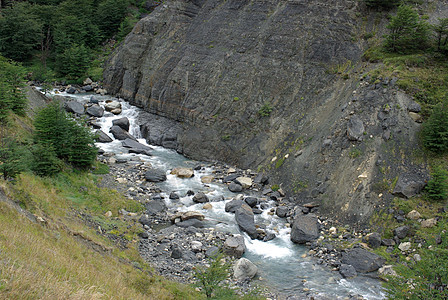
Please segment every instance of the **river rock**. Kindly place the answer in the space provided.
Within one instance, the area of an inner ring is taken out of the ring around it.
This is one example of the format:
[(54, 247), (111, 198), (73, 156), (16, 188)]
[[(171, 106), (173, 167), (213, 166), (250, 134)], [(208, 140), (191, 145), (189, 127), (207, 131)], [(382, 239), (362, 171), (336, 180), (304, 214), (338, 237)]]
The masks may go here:
[(245, 253), (246, 249), (246, 248), (243, 236), (239, 235), (232, 235), (234, 236), (229, 236), (225, 241), (222, 247), (223, 254), (224, 253), (228, 255), (237, 258), (241, 258), (244, 253)]
[(90, 97), (89, 102), (90, 103), (95, 104), (99, 104), (100, 100), (97, 96), (94, 95)]
[(231, 174), (226, 176), (222, 179), (223, 184), (224, 183), (226, 183), (233, 182), (237, 178), (240, 176), (237, 174)]
[(209, 199), (204, 193), (200, 192), (196, 194), (192, 197), (193, 202), (198, 203), (204, 203), (209, 202)]
[(211, 203), (207, 203), (203, 205), (202, 209), (209, 210), (213, 208), (213, 205)]
[(169, 198), (169, 199), (174, 200), (178, 200), (180, 198), (178, 194), (177, 193), (173, 191), (173, 192), (170, 193)]
[(122, 110), (121, 108), (116, 108), (118, 109), (114, 109), (110, 111), (112, 114), (117, 115), (121, 114)]
[(234, 273), (234, 277), (237, 281), (241, 281), (250, 280), (257, 274), (258, 270), (257, 266), (255, 265), (249, 260), (245, 258), (240, 258), (235, 264), (233, 268)]
[(108, 143), (113, 141), (114, 140), (101, 130), (97, 130), (96, 133), (96, 141), (102, 143)]
[(202, 221), (197, 219), (189, 219), (187, 220), (175, 223), (175, 225), (181, 227), (186, 228), (192, 226), (190, 227), (203, 228), (204, 226), (204, 225)]
[(375, 232), (366, 236), (366, 239), (368, 244), (371, 248), (375, 249), (381, 246), (382, 239), (380, 234), (376, 232)]
[(136, 141), (136, 138), (131, 135), (126, 131), (120, 127), (116, 125), (115, 125), (110, 128), (110, 131), (116, 139), (121, 140), (131, 139), (135, 141)]
[(210, 175), (206, 175), (201, 177), (201, 182), (205, 184), (209, 184), (214, 180), (214, 176)]
[(122, 146), (126, 148), (129, 148), (128, 152), (130, 153), (143, 154), (150, 156), (152, 155), (150, 150), (152, 150), (152, 148), (143, 144), (142, 144), (135, 140), (128, 138), (127, 138), (123, 141), (122, 142)]
[(191, 219), (197, 219), (201, 221), (205, 219), (205, 216), (199, 212), (195, 211), (188, 211), (184, 213), (182, 213), (182, 215), (180, 217), (182, 221), (188, 220)]
[(251, 207), (244, 203), (236, 210), (235, 215), (235, 219), (240, 229), (248, 234), (252, 239), (256, 239), (258, 235), (255, 225), (254, 220), (254, 215), (252, 211)]
[(170, 174), (175, 175), (180, 178), (190, 178), (194, 176), (194, 171), (192, 168), (188, 168), (179, 167), (172, 169), (172, 170)]
[(357, 272), (364, 273), (372, 272), (377, 270), (385, 263), (385, 259), (381, 257), (362, 248), (352, 248), (342, 253), (342, 257), (341, 262), (344, 264), (352, 265)]
[(69, 101), (64, 103), (64, 107), (67, 112), (74, 113), (79, 115), (83, 115), (85, 112), (84, 105), (81, 103), (77, 101)]
[(235, 181), (239, 184), (245, 189), (247, 189), (251, 187), (253, 183), (251, 178), (247, 177), (237, 177)]
[(409, 227), (405, 225), (406, 226), (401, 226), (394, 229), (394, 235), (398, 237), (400, 239), (404, 239), (408, 234), (410, 229)]
[(82, 85), (82, 91), (83, 89), (86, 93), (87, 92), (93, 91), (93, 89), (92, 85), (84, 85), (83, 87)]
[(123, 118), (116, 119), (112, 121), (112, 124), (121, 127), (123, 130), (128, 131), (129, 131), (130, 125), (129, 119), (126, 117), (121, 117)]
[(290, 237), (291, 241), (295, 243), (303, 244), (307, 242), (313, 241), (319, 237), (319, 227), (318, 218), (314, 214), (310, 214), (302, 215), (298, 214), (294, 219), (292, 226)]
[(232, 199), (232, 200), (226, 203), (225, 206), (225, 210), (226, 212), (230, 212), (234, 213), (238, 208), (240, 208), (243, 203), (244, 203), (243, 200), (237, 199)]
[(243, 187), (241, 185), (234, 182), (231, 182), (228, 187), (228, 188), (231, 192), (238, 193), (242, 191), (243, 189)]
[(417, 220), (421, 218), (421, 214), (417, 211), (415, 210), (413, 210), (407, 214), (406, 217), (409, 219), (413, 220)]
[(151, 169), (153, 170), (150, 170), (145, 173), (145, 179), (150, 182), (161, 182), (166, 180), (166, 176), (164, 171)]
[(91, 85), (93, 82), (88, 76), (83, 82), (83, 85)]
[(289, 208), (285, 206), (281, 206), (277, 207), (276, 211), (276, 215), (281, 218), (285, 218), (287, 216), (289, 212)]
[(101, 117), (104, 115), (104, 110), (100, 105), (96, 104), (93, 105), (87, 108), (86, 113), (91, 116), (100, 118)]
[(350, 141), (361, 141), (363, 137), (365, 129), (364, 128), (363, 122), (357, 116), (353, 116), (348, 122), (347, 127), (347, 135)]
[(424, 220), (421, 222), (421, 226), (424, 228), (431, 228), (437, 225), (437, 220), (434, 218), (430, 219)]
[(114, 110), (120, 109), (121, 111), (121, 103), (115, 100), (108, 100), (107, 102), (106, 100), (105, 109), (106, 111), (111, 112)]
[(246, 197), (244, 200), (249, 206), (253, 208), (254, 207), (258, 204), (258, 199), (255, 197)]
[(70, 94), (74, 94), (78, 92), (78, 91), (75, 87), (71, 86), (68, 86), (65, 91), (66, 93)]
[(339, 272), (342, 276), (344, 278), (353, 278), (357, 276), (357, 274), (356, 270), (352, 265), (342, 264), (341, 265), (339, 268)]
[(160, 200), (151, 200), (145, 204), (145, 207), (148, 215), (156, 215), (166, 210), (167, 208), (164, 202)]
[(412, 197), (420, 193), (425, 186), (427, 178), (423, 176), (418, 175), (414, 173), (409, 173), (407, 174), (401, 174), (399, 177), (392, 194), (399, 197), (408, 198)]

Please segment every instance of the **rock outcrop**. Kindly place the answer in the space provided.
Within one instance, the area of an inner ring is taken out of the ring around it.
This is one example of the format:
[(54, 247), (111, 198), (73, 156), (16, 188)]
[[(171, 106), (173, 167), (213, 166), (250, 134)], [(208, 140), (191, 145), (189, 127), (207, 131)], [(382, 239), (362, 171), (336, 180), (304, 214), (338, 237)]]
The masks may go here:
[(286, 195), (299, 204), (314, 202), (319, 203), (319, 210), (350, 222), (362, 221), (391, 197), (380, 184), (386, 181), (391, 182), (401, 173), (413, 172), (426, 167), (412, 161), (412, 156), (417, 145), (416, 132), (420, 125), (411, 118), (406, 108), (415, 103), (396, 88), (397, 78), (372, 78), (365, 76), (367, 68), (361, 57), (364, 50), (361, 35), (373, 30), (373, 20), (368, 19), (364, 29), (360, 16), (367, 14), (360, 1), (313, 0), (309, 1), (285, 0), (167, 0), (135, 25), (133, 30), (111, 56), (104, 69), (104, 87), (111, 93), (144, 109), (139, 121), (142, 133), (149, 142), (173, 149), (190, 157), (202, 160), (218, 159), (245, 168), (265, 170), (270, 176), (270, 184), (281, 183)]

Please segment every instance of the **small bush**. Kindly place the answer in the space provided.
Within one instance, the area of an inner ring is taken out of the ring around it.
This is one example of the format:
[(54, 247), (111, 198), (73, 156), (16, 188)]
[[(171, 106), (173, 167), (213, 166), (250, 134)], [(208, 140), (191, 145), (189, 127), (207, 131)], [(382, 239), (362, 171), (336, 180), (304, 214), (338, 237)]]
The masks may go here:
[(206, 294), (207, 298), (211, 298), (214, 291), (219, 289), (220, 283), (226, 279), (229, 272), (230, 264), (226, 262), (222, 262), (223, 254), (218, 252), (217, 254), (209, 258), (209, 262), (210, 266), (207, 268), (198, 268), (194, 270), (194, 275), (197, 280), (197, 284), (202, 290)]
[(265, 103), (260, 109), (258, 112), (258, 113), (261, 117), (265, 117), (270, 116), (270, 115), (273, 110), (269, 103)]
[(448, 196), (448, 172), (439, 165), (434, 168), (431, 174), (431, 179), (428, 183), (426, 187), (426, 191), (429, 199), (436, 201), (440, 201), (445, 200)]

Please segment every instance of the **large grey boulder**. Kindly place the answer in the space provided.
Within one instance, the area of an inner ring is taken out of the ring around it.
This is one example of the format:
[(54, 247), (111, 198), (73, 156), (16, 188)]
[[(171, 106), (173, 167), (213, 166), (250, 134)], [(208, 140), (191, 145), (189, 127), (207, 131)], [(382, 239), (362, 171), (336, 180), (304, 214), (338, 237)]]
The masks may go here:
[(362, 121), (357, 116), (353, 116), (348, 122), (347, 127), (347, 135), (349, 140), (356, 141), (361, 141), (363, 137), (365, 129)]
[(258, 270), (257, 266), (255, 265), (249, 260), (245, 258), (240, 258), (235, 264), (233, 268), (234, 272), (234, 278), (238, 281), (243, 281), (250, 280), (257, 274)]
[(251, 208), (251, 207), (244, 203), (236, 210), (235, 215), (235, 219), (240, 229), (248, 234), (252, 239), (256, 239), (258, 235), (255, 225), (254, 218), (254, 214)]
[(241, 207), (242, 204), (244, 203), (243, 200), (239, 199), (232, 199), (232, 200), (226, 203), (225, 206), (225, 211), (228, 212), (235, 213), (236, 210)]
[(404, 225), (405, 226), (402, 226), (395, 228), (393, 232), (395, 236), (396, 236), (400, 239), (404, 239), (409, 233), (410, 229), (408, 226)]
[(381, 257), (362, 248), (354, 248), (342, 253), (341, 263), (353, 266), (357, 272), (364, 273), (372, 272), (377, 270), (385, 263), (385, 259)]
[(121, 103), (115, 100), (109, 101), (111, 100), (107, 101), (106, 102), (105, 107), (106, 111), (111, 112), (118, 109), (121, 109)]
[(151, 200), (145, 204), (145, 207), (148, 215), (156, 215), (163, 211), (165, 211), (167, 208), (163, 200)]
[(425, 186), (427, 178), (423, 176), (413, 173), (406, 174), (401, 174), (399, 177), (392, 194), (399, 197), (408, 198), (412, 197), (420, 193)]
[(315, 240), (319, 237), (319, 225), (317, 216), (313, 214), (308, 214), (304, 215), (298, 214), (294, 219), (290, 237), (291, 241), (295, 243), (302, 244)]
[(128, 131), (129, 131), (130, 123), (128, 118), (126, 117), (121, 117), (123, 118), (116, 119), (112, 121), (112, 124), (121, 127), (123, 130)]
[(242, 185), (239, 184), (234, 182), (231, 182), (228, 187), (228, 188), (231, 192), (238, 193), (242, 191), (243, 189)]
[(146, 155), (150, 156), (152, 155), (150, 151), (152, 148), (148, 146), (142, 144), (135, 140), (128, 138), (123, 141), (122, 142), (122, 146), (126, 148), (129, 148), (129, 153), (145, 154)]
[(120, 127), (116, 125), (115, 125), (110, 128), (110, 131), (116, 139), (121, 140), (131, 139), (136, 141), (136, 138)]
[(83, 115), (85, 112), (84, 105), (81, 103), (77, 101), (67, 101), (69, 102), (65, 102), (64, 107), (67, 112), (74, 113), (79, 115)]
[(344, 278), (353, 278), (357, 276), (357, 274), (356, 270), (352, 265), (342, 264), (341, 265), (339, 268), (339, 272), (342, 276)]
[(104, 115), (104, 110), (100, 105), (96, 104), (93, 105), (87, 108), (86, 113), (91, 116), (100, 118), (101, 117)]
[(246, 250), (244, 239), (241, 235), (235, 235), (227, 238), (224, 243), (222, 247), (222, 252), (230, 256), (233, 256), (240, 259), (245, 252)]
[(166, 180), (166, 175), (164, 171), (158, 170), (150, 170), (145, 173), (145, 179), (150, 182), (161, 182)]
[(108, 143), (113, 141), (113, 139), (101, 130), (97, 130), (96, 133), (96, 141), (99, 142), (104, 143)]

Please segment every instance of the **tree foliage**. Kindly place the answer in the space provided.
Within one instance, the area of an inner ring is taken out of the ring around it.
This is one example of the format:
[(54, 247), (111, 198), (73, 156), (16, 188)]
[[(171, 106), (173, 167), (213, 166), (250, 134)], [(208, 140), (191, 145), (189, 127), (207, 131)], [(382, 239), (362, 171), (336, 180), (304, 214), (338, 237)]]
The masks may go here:
[(0, 139), (0, 172), (5, 180), (9, 178), (14, 178), (18, 174), (23, 171), (27, 169), (27, 163), (30, 158), (29, 151), (27, 151), (27, 148), (14, 139), (10, 137), (5, 136)]
[(86, 72), (89, 66), (90, 58), (90, 50), (83, 45), (73, 44), (71, 47), (66, 49), (62, 54), (58, 55), (57, 65), (57, 69), (59, 73), (69, 79), (76, 79), (83, 76)]
[(207, 268), (198, 268), (194, 270), (194, 275), (197, 280), (197, 285), (202, 288), (203, 292), (206, 294), (207, 298), (212, 298), (213, 292), (219, 288), (219, 284), (226, 279), (229, 272), (230, 264), (222, 261), (223, 257), (223, 254), (218, 252), (217, 254), (209, 258), (209, 262), (210, 266)]
[(434, 31), (436, 35), (436, 38), (437, 50), (441, 52), (448, 52), (448, 18), (443, 18), (445, 19), (439, 19), (439, 23), (435, 25), (432, 26)]
[(431, 115), (426, 122), (422, 125), (422, 138), (424, 147), (429, 150), (434, 152), (441, 153), (445, 153), (448, 149), (448, 106), (443, 103), (439, 103), (434, 107)]
[(391, 33), (386, 36), (384, 45), (387, 50), (391, 52), (402, 53), (409, 53), (426, 48), (428, 44), (429, 34), (429, 25), (423, 20), (421, 20), (418, 14), (411, 6), (405, 5), (401, 5), (398, 9), (397, 14), (391, 18), (391, 20), (387, 27)]
[(93, 134), (83, 124), (79, 123), (75, 120), (70, 118), (62, 109), (58, 103), (51, 103), (39, 112), (36, 116), (34, 123), (35, 128), (34, 137), (35, 143), (47, 147), (49, 151), (54, 150), (56, 157), (69, 163), (78, 168), (87, 168), (92, 165), (96, 157), (97, 150), (94, 146)]
[(40, 176), (51, 176), (61, 171), (62, 169), (62, 162), (58, 159), (54, 150), (51, 145), (46, 145), (39, 143), (34, 146), (32, 151), (33, 159), (31, 165), (31, 170), (36, 174)]
[(27, 102), (26, 98), (22, 90), (24, 83), (25, 69), (18, 64), (11, 61), (1, 56), (0, 57), (0, 123), (4, 124), (10, 111), (12, 111), (18, 114), (23, 114), (25, 110)]
[(426, 187), (426, 192), (428, 196), (431, 200), (438, 201), (445, 200), (448, 196), (448, 172), (444, 168), (439, 165), (437, 165), (433, 170), (431, 174), (431, 179), (428, 183)]
[(31, 57), (34, 51), (39, 48), (41, 37), (41, 24), (34, 14), (31, 13), (30, 6), (26, 3), (19, 2), (1, 11), (0, 24), (0, 51), (2, 55), (17, 61), (23, 61)]

